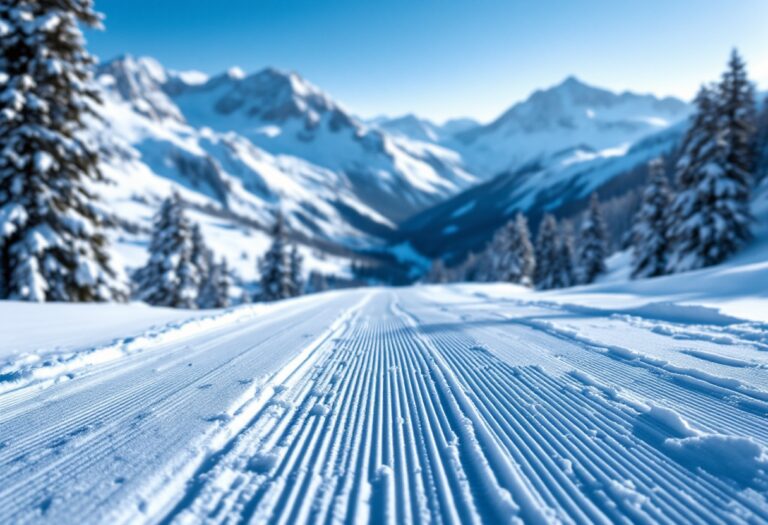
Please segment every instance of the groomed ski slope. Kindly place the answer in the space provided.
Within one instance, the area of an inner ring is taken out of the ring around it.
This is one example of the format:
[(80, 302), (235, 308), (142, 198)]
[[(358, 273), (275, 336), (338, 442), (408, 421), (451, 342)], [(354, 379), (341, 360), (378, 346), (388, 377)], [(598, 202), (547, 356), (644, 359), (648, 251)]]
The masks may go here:
[(700, 323), (576, 308), (512, 296), (490, 296), (472, 288), (443, 286), (334, 292), (181, 321), (147, 335), (131, 334), (108, 344), (38, 360), (21, 354), (0, 368), (0, 506), (3, 523), (398, 523), (768, 523), (768, 325), (709, 317)]

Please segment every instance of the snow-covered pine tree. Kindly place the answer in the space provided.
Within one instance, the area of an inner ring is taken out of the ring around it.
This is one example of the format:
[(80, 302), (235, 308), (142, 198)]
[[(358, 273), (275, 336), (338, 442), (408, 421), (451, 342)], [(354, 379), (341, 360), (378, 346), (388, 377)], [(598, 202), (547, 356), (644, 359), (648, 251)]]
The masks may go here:
[[(729, 60), (728, 67), (723, 74), (718, 90), (720, 107), (719, 115), (722, 138), (726, 146), (725, 157), (725, 177), (733, 182), (737, 187), (737, 194), (732, 196), (743, 206), (748, 209), (752, 178), (757, 158), (755, 148), (757, 124), (757, 110), (754, 87), (748, 77), (745, 64), (738, 52), (734, 49)], [(749, 235), (747, 223), (745, 227), (746, 239)]]
[(756, 180), (760, 181), (768, 176), (768, 97), (765, 97), (762, 101), (757, 123), (756, 142), (757, 158), (755, 172)]
[(202, 287), (202, 282), (209, 273), (215, 264), (213, 254), (206, 244), (199, 223), (192, 223), (191, 228), (191, 239), (192, 247), (190, 257), (192, 263), (197, 270), (199, 277), (198, 285)]
[(755, 166), (754, 137), (756, 114), (754, 100), (754, 90), (747, 78), (744, 64), (735, 50), (720, 83), (715, 88), (702, 88), (696, 99), (696, 113), (682, 145), (682, 152), (677, 169), (677, 195), (673, 204), (671, 225), (672, 247), (667, 267), (670, 272), (693, 270), (722, 262), (735, 252), (749, 239), (751, 216), (749, 208), (752, 172)]
[(146, 265), (137, 271), (135, 277), (137, 298), (153, 305), (181, 308), (195, 308), (199, 290), (200, 276), (199, 271), (192, 261), (193, 245), (191, 224), (184, 214), (182, 202), (176, 193), (164, 200), (154, 221), (152, 235), (149, 248), (149, 259)]
[(669, 246), (668, 220), (670, 207), (672, 202), (672, 196), (665, 170), (663, 159), (659, 158), (649, 162), (648, 169), (648, 181), (642, 197), (641, 207), (636, 215), (632, 232), (632, 278), (645, 278), (658, 276), (665, 273)]
[(553, 288), (562, 288), (572, 286), (578, 283), (576, 272), (574, 266), (574, 261), (573, 234), (569, 223), (561, 222), (558, 247), (558, 255), (555, 276), (553, 280), (554, 284)]
[(523, 214), (518, 212), (513, 220), (508, 223), (498, 232), (493, 243), (494, 261), (493, 272), (495, 280), (520, 284), (532, 287), (535, 267), (535, 255), (530, 236), (527, 220)]
[(293, 244), (290, 254), (290, 278), (292, 290), (292, 296), (299, 296), (303, 294), (304, 290), (304, 282), (302, 268), (303, 259), (298, 250), (297, 246)]
[(593, 193), (590, 199), (589, 207), (581, 226), (579, 242), (579, 247), (576, 276), (579, 283), (588, 284), (594, 282), (595, 278), (606, 270), (605, 261), (607, 254), (607, 238), (606, 227), (603, 219), (597, 194)]
[(222, 259), (221, 263), (217, 263), (213, 260), (212, 253), (208, 250), (207, 272), (203, 277), (197, 301), (199, 308), (224, 308), (229, 306), (229, 293), (230, 283), (228, 267), (226, 259)]
[(126, 290), (110, 263), (108, 243), (102, 231), (108, 222), (106, 213), (97, 206), (95, 197), (87, 186), (89, 182), (101, 180), (97, 150), (82, 138), (83, 120), (100, 100), (91, 86), (91, 67), (94, 61), (84, 49), (82, 34), (78, 25), (98, 26), (100, 18), (93, 10), (91, 0), (5, 0), (0, 3), (0, 297), (34, 301), (104, 301), (125, 299)]
[(538, 288), (546, 290), (560, 287), (559, 272), (560, 251), (559, 242), (558, 227), (557, 222), (554, 216), (550, 214), (546, 214), (542, 219), (538, 231), (535, 248), (535, 257), (536, 263), (534, 275), (535, 275), (535, 283)]
[(494, 238), (487, 245), (484, 250), (474, 255), (471, 259), (472, 269), (467, 268), (472, 275), (472, 282), (492, 282), (498, 280), (495, 276), (495, 258), (496, 253), (494, 243)]
[(293, 284), (291, 278), (291, 263), (289, 254), (287, 250), (287, 236), (283, 214), (278, 213), (271, 231), (272, 243), (269, 249), (259, 261), (259, 265), (261, 289), (258, 299), (265, 301), (273, 301), (292, 297), (293, 291)]

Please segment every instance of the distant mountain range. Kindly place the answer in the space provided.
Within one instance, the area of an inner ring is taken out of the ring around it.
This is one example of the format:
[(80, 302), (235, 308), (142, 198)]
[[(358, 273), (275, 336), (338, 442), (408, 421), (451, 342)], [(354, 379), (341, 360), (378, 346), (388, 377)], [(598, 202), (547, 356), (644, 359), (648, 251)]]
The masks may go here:
[[(96, 78), (104, 93), (103, 121), (93, 123), (94, 136), (106, 153), (104, 169), (114, 183), (101, 191), (130, 235), (128, 265), (138, 265), (149, 218), (160, 200), (175, 188), (213, 223), (247, 235), (249, 228), (267, 226), (278, 207), (285, 212), (292, 230), (318, 253), (331, 253), (335, 257), (348, 257), (355, 253), (389, 252), (396, 258), (409, 251), (401, 249), (408, 242), (430, 258), (477, 247), (510, 213), (556, 207), (577, 198), (673, 144), (690, 107), (681, 100), (628, 93), (617, 94), (590, 86), (572, 77), (515, 105), (489, 125), (482, 125), (470, 119), (457, 119), (438, 125), (414, 115), (364, 121), (298, 75), (270, 68), (248, 75), (236, 68), (211, 78), (198, 73), (168, 71), (153, 59), (123, 56), (99, 66)], [(251, 254), (241, 254), (244, 267), (253, 263)], [(394, 241), (399, 247), (387, 248)]]

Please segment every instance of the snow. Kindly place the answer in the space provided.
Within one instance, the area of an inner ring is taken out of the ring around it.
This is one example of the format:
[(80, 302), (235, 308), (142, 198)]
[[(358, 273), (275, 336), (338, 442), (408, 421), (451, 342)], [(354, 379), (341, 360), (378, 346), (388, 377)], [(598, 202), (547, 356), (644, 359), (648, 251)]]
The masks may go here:
[(454, 211), (451, 215), (452, 218), (456, 218), (466, 214), (474, 209), (477, 202), (473, 200)]
[(446, 146), (454, 148), (461, 153), (470, 169), (480, 177), (487, 179), (505, 171), (513, 171), (527, 164), (557, 157), (557, 153), (569, 150), (583, 150), (579, 155), (563, 162), (567, 166), (600, 157), (623, 156), (628, 150), (628, 145), (636, 143), (651, 135), (684, 119), (690, 110), (686, 103), (675, 99), (659, 99), (653, 96), (630, 93), (618, 94), (586, 84), (572, 76), (561, 83), (548, 89), (535, 91), (527, 100), (517, 103), (493, 122), (458, 134), (454, 140), (445, 142)]
[(375, 288), (333, 292), (203, 314), (137, 306), (0, 304), (1, 330), (14, 336), (0, 355), (0, 504), (12, 522), (263, 522), (286, 519), (299, 523), (336, 516), (339, 523), (355, 523), (386, 515), (392, 522), (433, 521), (554, 523), (558, 522), (765, 521), (768, 517), (768, 379), (768, 325), (732, 317), (695, 303), (630, 301), (624, 308), (607, 293), (588, 294), (603, 283), (576, 292), (536, 292), (514, 285), (487, 284)]
[[(532, 523), (639, 523), (768, 522), (768, 299), (768, 199), (756, 205), (756, 241), (724, 265), (645, 281), (628, 281), (629, 253), (615, 253), (597, 284), (542, 293), (507, 283), (352, 289), (206, 312), (120, 305), (0, 303), (0, 507), (8, 523)], [(219, 77), (165, 71), (156, 61), (126, 59), (130, 82), (114, 70), (102, 76), (108, 118), (99, 134), (115, 148), (102, 167), (112, 184), (98, 190), (124, 228), (111, 233), (120, 259), (131, 269), (145, 264), (149, 224), (161, 198), (177, 190), (206, 242), (242, 279), (255, 280), (258, 259), (271, 243), (262, 226), (281, 208), (297, 232), (341, 245), (383, 249), (400, 262), (427, 269), (430, 262), (407, 241), (385, 248), (343, 219), (335, 203), (340, 202), (382, 226), (394, 226), (394, 218), (362, 197), (345, 170), (355, 164), (368, 167), (362, 182), (418, 206), (473, 182), (459, 154), (433, 142), (441, 128), (411, 116), (378, 125), (400, 130), (393, 135), (365, 126), (296, 74), (269, 70), (250, 77), (236, 67)], [(557, 156), (556, 166), (531, 173), (520, 191), (568, 180), (587, 163), (599, 166), (581, 192), (637, 160), (628, 144), (677, 119), (686, 107), (649, 97), (602, 92), (569, 78), (554, 95), (541, 92), (486, 130), (500, 152), (512, 143), (521, 150), (482, 160), (509, 163), (516, 153), (538, 155), (572, 139), (570, 132), (549, 129), (550, 122), (575, 115), (594, 144)], [(247, 111), (213, 114), (216, 101), (275, 81), (288, 113), (251, 120)], [(307, 271), (344, 275), (349, 261), (306, 244), (299, 247)], [(24, 216), (19, 207), (0, 210), (0, 229), (9, 233)], [(74, 270), (79, 282), (94, 282), (98, 269), (84, 259)], [(454, 219), (473, 212), (480, 201), (471, 200), (451, 212)], [(599, 133), (606, 124), (621, 124), (626, 133)], [(157, 85), (167, 83), (182, 91), (173, 99)], [(42, 229), (30, 242), (58, 242)], [(439, 234), (455, 235), (459, 227), (447, 221)], [(517, 143), (522, 127), (543, 124)], [(46, 284), (30, 281), (33, 297)], [(331, 133), (335, 118), (350, 120)], [(297, 140), (301, 130), (321, 130)], [(41, 170), (53, 160), (39, 156)]]
[(89, 345), (98, 345), (111, 341), (117, 333), (129, 334), (143, 332), (154, 326), (195, 316), (200, 313), (171, 309), (151, 308), (139, 303), (129, 305), (109, 304), (83, 304), (49, 303), (37, 305), (24, 302), (2, 301), (0, 305), (0, 331), (3, 335), (0, 351), (0, 358), (4, 358), (11, 354), (28, 353), (41, 349), (51, 349), (70, 350)]
[[(111, 64), (100, 77), (101, 83), (123, 71), (143, 80), (142, 89), (149, 90), (150, 96), (140, 91), (134, 94), (141, 101), (151, 100), (154, 114), (136, 110), (136, 100), (105, 86), (104, 122), (94, 124), (99, 139), (108, 141), (107, 148), (117, 148), (118, 153), (105, 158), (101, 168), (111, 184), (93, 187), (123, 223), (133, 226), (131, 230), (114, 232), (113, 238), (118, 256), (129, 269), (139, 268), (146, 261), (149, 226), (161, 200), (175, 191), (197, 208), (189, 215), (200, 224), (217, 258), (225, 257), (240, 278), (251, 281), (256, 275), (256, 260), (268, 246), (266, 234), (253, 223), (266, 226), (272, 222), (271, 211), (279, 207), (286, 213), (293, 229), (308, 238), (320, 238), (349, 248), (378, 246), (382, 243), (347, 222), (335, 204), (340, 202), (374, 221), (391, 228), (392, 223), (358, 199), (343, 176), (300, 159), (283, 155), (275, 156), (253, 145), (249, 140), (234, 134), (221, 134), (204, 127), (196, 129), (179, 120), (161, 116), (181, 114), (172, 102), (149, 80), (160, 74), (151, 60), (128, 58)], [(324, 273), (344, 275), (349, 271), (349, 259), (330, 255), (308, 246), (301, 246), (306, 272), (316, 269)]]
[(246, 77), (246, 74), (243, 69), (237, 66), (233, 66), (227, 70), (227, 75), (231, 78), (236, 80), (240, 80)]

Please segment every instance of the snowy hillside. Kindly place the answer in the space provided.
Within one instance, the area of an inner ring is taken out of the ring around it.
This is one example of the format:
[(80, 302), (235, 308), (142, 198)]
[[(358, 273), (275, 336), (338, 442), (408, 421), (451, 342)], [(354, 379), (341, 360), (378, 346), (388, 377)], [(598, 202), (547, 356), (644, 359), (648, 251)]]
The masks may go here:
[(474, 177), (464, 170), (461, 158), (455, 153), (437, 145), (387, 133), (381, 129), (368, 126), (348, 112), (328, 96), (296, 74), (269, 68), (247, 76), (238, 71), (231, 71), (200, 83), (189, 84), (179, 80), (169, 83), (166, 90), (190, 123), (198, 128), (208, 127), (220, 132), (236, 132), (269, 152), (296, 156), (333, 171), (346, 179), (359, 200), (390, 220), (398, 221), (467, 187), (475, 181)]
[(372, 120), (370, 123), (389, 132), (420, 141), (438, 144), (443, 144), (457, 134), (479, 126), (478, 122), (472, 119), (466, 118), (451, 119), (440, 125), (413, 114), (407, 114), (399, 117), (391, 118), (382, 117)]

